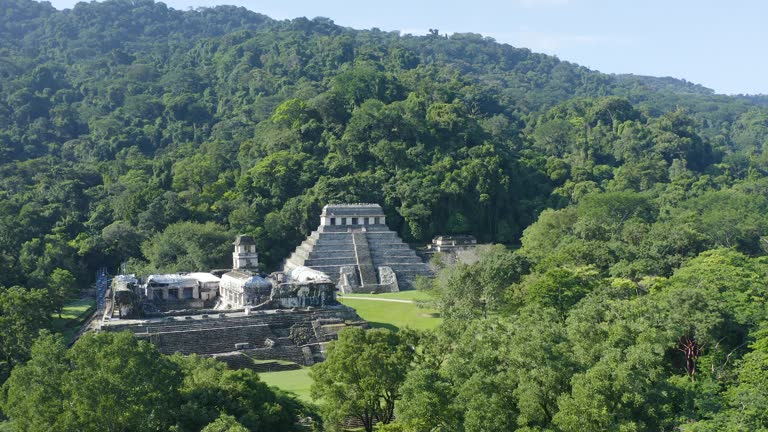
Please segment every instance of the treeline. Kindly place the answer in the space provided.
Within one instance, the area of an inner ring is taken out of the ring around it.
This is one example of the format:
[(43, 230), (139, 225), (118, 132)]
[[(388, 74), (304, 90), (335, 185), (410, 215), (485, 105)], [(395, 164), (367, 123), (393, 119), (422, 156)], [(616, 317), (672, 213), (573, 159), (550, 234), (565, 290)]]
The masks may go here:
[(633, 279), (611, 275), (594, 264), (568, 265), (535, 258), (524, 248), (513, 253), (498, 245), (481, 247), (469, 260), (443, 269), (435, 281), (422, 281), (422, 288), (432, 291), (445, 322), (434, 331), (418, 334), (409, 331), (393, 334), (386, 330), (344, 331), (328, 350), (328, 360), (313, 368), (313, 395), (318, 398), (328, 431), (348, 418), (358, 419), (368, 431), (410, 432), (445, 431), (647, 431), (670, 430), (695, 431), (765, 431), (768, 342), (766, 337), (768, 262), (764, 257), (752, 258), (733, 249), (711, 249), (691, 258), (669, 275)]
[[(264, 264), (273, 269), (316, 224), (320, 208), (329, 201), (369, 201), (383, 204), (394, 227), (408, 240), (422, 242), (439, 233), (472, 233), (483, 241), (514, 243), (543, 208), (559, 208), (595, 190), (650, 190), (660, 184), (694, 182), (699, 189), (718, 189), (763, 173), (767, 115), (755, 99), (722, 97), (684, 81), (628, 76), (610, 76), (472, 34), (413, 36), (392, 32), (351, 30), (321, 18), (277, 22), (240, 8), (222, 7), (181, 12), (152, 1), (112, 1), (78, 5), (64, 12), (30, 0), (3, 0), (2, 79), (0, 86), (0, 193), (3, 197), (0, 215), (0, 285), (39, 286), (57, 268), (68, 270), (84, 283), (98, 267), (113, 268), (133, 257), (132, 269), (173, 270), (226, 265), (226, 254), (211, 253), (208, 232), (249, 233), (256, 237)], [(164, 241), (182, 231), (179, 241)]]
[[(79, 339), (70, 350), (59, 337), (43, 332), (34, 344), (30, 360), (25, 365), (17, 367), (0, 392), (0, 406), (13, 420), (12, 429), (20, 431), (116, 431), (120, 430), (147, 431), (151, 430), (203, 432), (267, 430), (288, 432), (306, 430), (318, 417), (294, 398), (264, 384), (252, 370), (228, 370), (225, 364), (214, 359), (195, 356), (163, 356), (148, 341), (137, 341), (131, 332), (91, 334)], [(303, 418), (307, 419), (303, 425), (298, 422)]]
[[(150, 0), (80, 3), (66, 12), (29, 0), (0, 0), (0, 287), (0, 380), (30, 357), (33, 340), (62, 301), (90, 282), (95, 269), (127, 263), (132, 271), (205, 270), (229, 266), (229, 243), (236, 233), (253, 234), (267, 271), (275, 268), (317, 223), (321, 207), (328, 202), (375, 202), (383, 205), (392, 228), (410, 242), (426, 242), (435, 234), (468, 233), (488, 243), (522, 244), (515, 254), (498, 251), (474, 264), (446, 270), (430, 288), (437, 292), (446, 324), (430, 341), (408, 342), (438, 356), (418, 372), (444, 387), (421, 393), (441, 415), (427, 419), (406, 410), (397, 415), (408, 427), (445, 430), (572, 429), (582, 426), (572, 414), (578, 400), (593, 405), (592, 429), (657, 430), (690, 424), (718, 426), (735, 415), (739, 389), (748, 389), (749, 362), (760, 360), (763, 294), (768, 160), (768, 110), (763, 96), (726, 97), (685, 81), (604, 74), (472, 34), (417, 36), (340, 27), (323, 18), (276, 21), (234, 6), (177, 11)], [(545, 368), (523, 375), (524, 354), (510, 353), (507, 361), (473, 343), (494, 339), (496, 331), (510, 350), (523, 338)], [(409, 375), (401, 395), (414, 407), (419, 382)], [(517, 408), (488, 418), (484, 409), (506, 406)], [(461, 371), (462, 361), (479, 367)], [(687, 348), (699, 356), (680, 357)]]

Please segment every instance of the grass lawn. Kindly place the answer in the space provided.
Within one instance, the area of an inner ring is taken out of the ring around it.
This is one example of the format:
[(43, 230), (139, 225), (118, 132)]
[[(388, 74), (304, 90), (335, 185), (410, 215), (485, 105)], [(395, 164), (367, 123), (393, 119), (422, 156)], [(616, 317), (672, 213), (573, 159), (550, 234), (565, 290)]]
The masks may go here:
[[(442, 319), (437, 316), (437, 311), (426, 308), (421, 308), (416, 304), (357, 299), (353, 297), (370, 297), (409, 300), (418, 301), (430, 299), (429, 295), (423, 292), (415, 291), (404, 291), (397, 293), (375, 294), (358, 294), (339, 297), (339, 302), (356, 309), (358, 314), (374, 327), (387, 328), (396, 331), (406, 326), (416, 329), (432, 329), (439, 325)], [(302, 401), (313, 402), (310, 396), (310, 389), (312, 381), (309, 375), (309, 368), (303, 368), (297, 370), (261, 373), (259, 375), (266, 384), (297, 395)]]
[(67, 341), (71, 339), (75, 335), (85, 319), (92, 313), (95, 306), (95, 299), (89, 298), (84, 298), (72, 302), (64, 306), (60, 319), (56, 311), (53, 315), (53, 326), (56, 331), (62, 333)]
[(309, 376), (309, 367), (295, 370), (276, 372), (259, 373), (260, 380), (271, 386), (277, 387), (284, 391), (295, 393), (302, 401), (308, 402), (312, 402), (310, 395), (310, 387), (313, 381)]
[[(421, 308), (416, 304), (402, 303), (357, 299), (353, 297), (344, 296), (339, 298), (340, 302), (355, 309), (358, 315), (370, 323), (372, 327), (385, 328), (396, 331), (404, 327), (423, 330), (436, 328), (442, 321), (436, 310), (425, 308)], [(383, 296), (387, 294), (380, 294), (377, 296)]]
[(365, 297), (396, 299), (418, 301), (426, 301), (435, 300), (429, 294), (423, 291), (413, 290), (405, 291), (392, 293), (370, 294), (344, 294), (343, 296), (339, 296), (340, 299), (344, 298)]

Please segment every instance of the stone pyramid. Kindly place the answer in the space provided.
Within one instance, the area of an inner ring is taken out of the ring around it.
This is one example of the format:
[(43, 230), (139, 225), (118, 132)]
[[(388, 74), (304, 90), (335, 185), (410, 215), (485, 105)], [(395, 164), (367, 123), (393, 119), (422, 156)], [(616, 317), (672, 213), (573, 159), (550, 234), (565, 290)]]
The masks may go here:
[(337, 285), (343, 293), (391, 292), (412, 289), (416, 276), (434, 276), (428, 267), (398, 235), (387, 227), (383, 210), (378, 204), (329, 204), (324, 207), (321, 216), (321, 223), (317, 230), (311, 233), (286, 261), (284, 271), (288, 272), (296, 267), (303, 266), (326, 273)]

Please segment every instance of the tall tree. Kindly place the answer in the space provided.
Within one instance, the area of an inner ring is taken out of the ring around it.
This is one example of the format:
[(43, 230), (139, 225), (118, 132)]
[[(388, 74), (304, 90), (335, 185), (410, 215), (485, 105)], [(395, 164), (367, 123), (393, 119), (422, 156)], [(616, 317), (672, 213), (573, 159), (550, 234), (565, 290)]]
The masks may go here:
[(339, 339), (331, 343), (327, 350), (327, 359), (312, 368), (310, 375), (314, 381), (311, 388), (312, 397), (320, 402), (326, 421), (332, 424), (339, 424), (349, 417), (356, 419), (362, 424), (366, 432), (372, 432), (375, 423), (388, 424), (394, 419), (395, 402), (401, 397), (400, 389), (414, 357), (414, 348), (409, 342), (408, 333), (394, 333), (385, 329), (366, 330), (358, 328), (348, 328), (339, 333)]

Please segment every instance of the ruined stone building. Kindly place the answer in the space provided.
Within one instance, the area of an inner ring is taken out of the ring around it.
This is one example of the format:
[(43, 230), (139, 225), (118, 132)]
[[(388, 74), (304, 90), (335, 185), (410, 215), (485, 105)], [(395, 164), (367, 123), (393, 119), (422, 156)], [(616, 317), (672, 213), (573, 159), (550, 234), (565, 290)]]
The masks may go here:
[(226, 273), (222, 276), (220, 288), (220, 297), (217, 309), (236, 309), (248, 306), (256, 306), (269, 301), (271, 296), (273, 283), (257, 274), (244, 270), (234, 270)]
[[(118, 319), (106, 319), (101, 325), (101, 331), (131, 331), (136, 337), (154, 343), (161, 352), (208, 355), (224, 360), (232, 367), (265, 368), (263, 360), (287, 360), (300, 365), (310, 365), (323, 359), (325, 345), (347, 326), (368, 326), (354, 310), (336, 302), (337, 287), (345, 292), (385, 292), (411, 288), (416, 275), (431, 276), (430, 271), (410, 247), (388, 228), (382, 208), (375, 204), (339, 204), (324, 206), (319, 228), (307, 238), (286, 261), (284, 271), (266, 276), (260, 275), (255, 240), (249, 235), (239, 235), (234, 243), (232, 269), (207, 273), (150, 275), (142, 286), (134, 276), (120, 277), (113, 304), (122, 309)], [(286, 366), (276, 362), (271, 368)]]
[(405, 289), (412, 289), (416, 276), (432, 276), (428, 267), (398, 235), (387, 227), (385, 214), (379, 204), (329, 204), (323, 208), (318, 229), (310, 234), (285, 262), (284, 269), (286, 273), (298, 267), (305, 266), (324, 273), (345, 293), (393, 292)]
[(248, 306), (256, 306), (269, 301), (272, 289), (272, 283), (258, 274), (258, 257), (255, 240), (249, 235), (239, 235), (233, 244), (234, 248), (233, 255), (233, 264), (232, 271), (222, 274), (217, 309), (236, 309)]
[[(258, 260), (253, 239), (248, 236), (239, 236), (234, 244), (233, 269), (223, 274), (220, 279), (211, 273), (197, 273), (148, 276), (145, 284), (141, 285), (133, 275), (116, 277), (113, 283), (116, 293), (112, 302), (121, 313), (105, 315), (120, 319), (108, 319), (101, 323), (101, 331), (130, 331), (138, 338), (152, 342), (162, 353), (172, 353), (210, 355), (225, 361), (233, 368), (250, 368), (262, 371), (293, 367), (276, 361), (285, 360), (301, 365), (310, 365), (324, 358), (325, 343), (334, 339), (339, 331), (347, 326), (368, 326), (354, 310), (337, 302), (335, 284), (324, 273), (304, 267), (297, 268), (290, 272), (274, 274), (265, 278), (257, 273)], [(189, 308), (212, 288), (216, 290), (217, 309)], [(139, 302), (163, 306), (151, 308), (134, 306)], [(269, 364), (262, 360), (275, 360)], [(143, 310), (143, 316), (136, 315)]]
[(140, 295), (150, 300), (171, 308), (201, 308), (215, 299), (218, 295), (220, 279), (211, 273), (198, 272), (194, 273), (166, 274), (156, 274), (147, 276), (146, 281), (141, 287)]
[(473, 248), (473, 247), (477, 246), (477, 241), (475, 237), (471, 235), (444, 235), (435, 237), (429, 245), (427, 245), (427, 249), (435, 252), (450, 253)]

